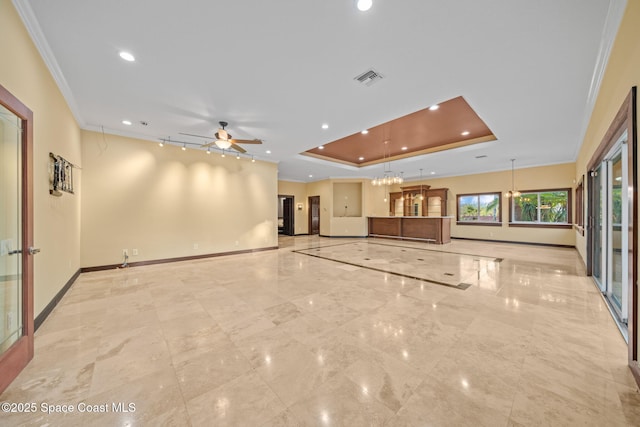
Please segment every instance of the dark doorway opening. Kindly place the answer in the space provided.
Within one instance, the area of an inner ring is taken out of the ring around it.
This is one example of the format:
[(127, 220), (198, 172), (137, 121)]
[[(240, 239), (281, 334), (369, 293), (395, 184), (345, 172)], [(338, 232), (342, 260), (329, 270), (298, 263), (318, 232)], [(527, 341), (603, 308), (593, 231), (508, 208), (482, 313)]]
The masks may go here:
[(312, 235), (320, 234), (320, 196), (311, 196), (308, 198), (309, 206), (309, 234)]
[(294, 196), (284, 195), (278, 195), (278, 233), (280, 234), (292, 236), (295, 234), (294, 217)]

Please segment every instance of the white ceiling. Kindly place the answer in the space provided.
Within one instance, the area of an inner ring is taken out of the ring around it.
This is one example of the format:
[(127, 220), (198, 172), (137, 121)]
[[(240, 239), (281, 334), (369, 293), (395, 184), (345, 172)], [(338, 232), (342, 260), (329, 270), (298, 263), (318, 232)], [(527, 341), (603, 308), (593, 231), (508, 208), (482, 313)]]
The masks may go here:
[[(375, 0), (369, 12), (357, 11), (354, 0), (235, 0), (143, 1), (125, 0), (13, 0), (82, 127), (156, 141), (165, 138), (202, 142), (181, 136), (179, 132), (212, 135), (221, 119), (229, 122), (228, 130), (237, 138), (265, 140), (262, 146), (244, 146), (258, 159), (279, 162), (279, 179), (309, 181), (333, 177), (372, 177), (382, 172), (382, 164), (359, 169), (300, 156), (300, 152), (460, 95), (464, 97), (497, 136), (498, 141), (394, 162), (393, 171), (404, 171), (405, 177), (418, 177), (420, 167), (438, 177), (509, 169), (513, 157), (517, 168), (575, 161), (606, 60), (627, 1), (621, 0), (450, 0)], [(372, 66), (386, 78), (369, 88), (354, 82), (354, 77)], [(118, 57), (120, 49), (135, 54), (137, 61), (129, 64)], [(133, 126), (122, 125), (124, 118), (133, 121)], [(330, 125), (328, 130), (321, 129), (322, 122)]]

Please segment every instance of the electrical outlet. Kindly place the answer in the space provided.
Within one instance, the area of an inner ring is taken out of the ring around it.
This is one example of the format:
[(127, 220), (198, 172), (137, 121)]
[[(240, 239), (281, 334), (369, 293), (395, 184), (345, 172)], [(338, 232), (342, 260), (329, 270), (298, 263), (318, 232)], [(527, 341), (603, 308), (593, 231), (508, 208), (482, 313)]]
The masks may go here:
[(128, 249), (124, 249), (123, 248), (122, 253), (124, 256), (128, 255)]
[(235, 246), (238, 246), (239, 245), (239, 241), (236, 240), (235, 242)]
[(193, 245), (193, 249), (196, 250), (199, 248), (199, 244), (198, 243), (194, 243)]
[(138, 249), (132, 249), (132, 255), (134, 256), (138, 256), (139, 254)]

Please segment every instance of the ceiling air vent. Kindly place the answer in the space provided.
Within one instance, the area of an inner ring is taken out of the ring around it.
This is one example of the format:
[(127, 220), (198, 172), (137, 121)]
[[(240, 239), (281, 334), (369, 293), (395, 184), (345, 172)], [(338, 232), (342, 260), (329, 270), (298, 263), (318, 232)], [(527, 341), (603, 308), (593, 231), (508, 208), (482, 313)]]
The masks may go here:
[(383, 76), (373, 69), (370, 69), (359, 75), (353, 79), (367, 86), (370, 86), (384, 78)]

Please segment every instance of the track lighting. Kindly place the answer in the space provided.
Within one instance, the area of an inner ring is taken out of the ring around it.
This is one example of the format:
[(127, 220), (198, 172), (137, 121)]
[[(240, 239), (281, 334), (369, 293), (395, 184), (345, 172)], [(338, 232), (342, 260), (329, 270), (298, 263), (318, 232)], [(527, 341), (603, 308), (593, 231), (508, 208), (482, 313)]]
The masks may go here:
[(187, 143), (183, 144), (182, 150), (185, 151), (186, 151), (186, 144)]
[(211, 151), (210, 153), (210, 147), (207, 147), (207, 149), (206, 154), (209, 155), (210, 155)]

